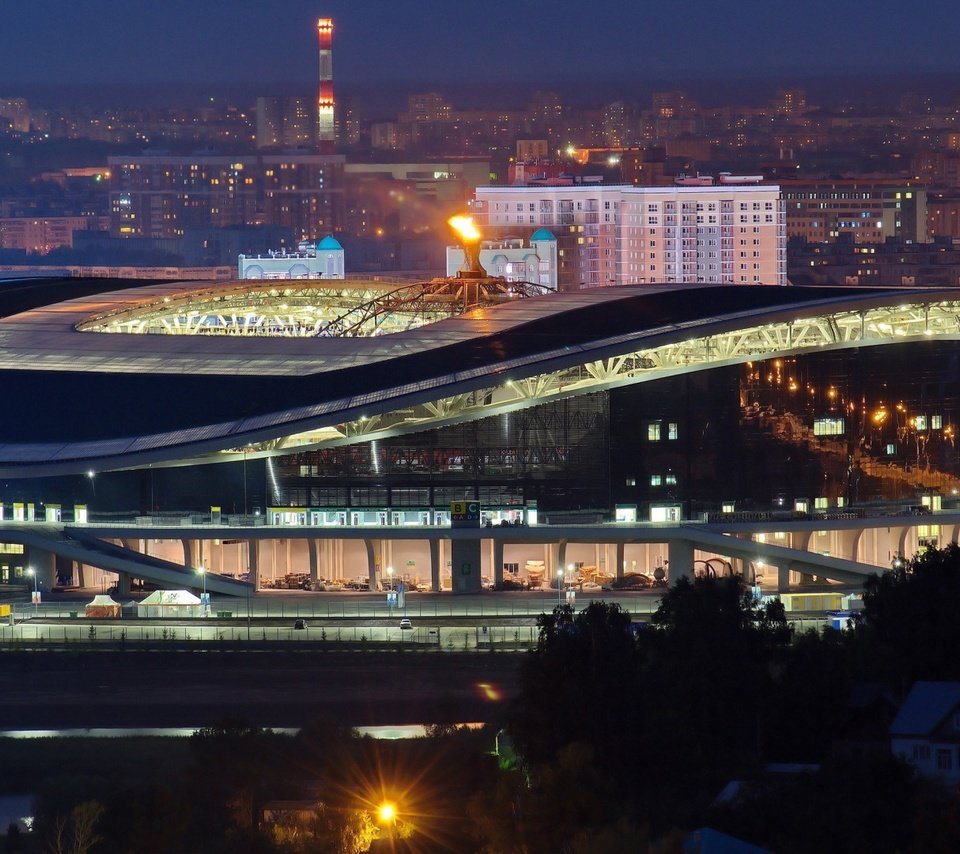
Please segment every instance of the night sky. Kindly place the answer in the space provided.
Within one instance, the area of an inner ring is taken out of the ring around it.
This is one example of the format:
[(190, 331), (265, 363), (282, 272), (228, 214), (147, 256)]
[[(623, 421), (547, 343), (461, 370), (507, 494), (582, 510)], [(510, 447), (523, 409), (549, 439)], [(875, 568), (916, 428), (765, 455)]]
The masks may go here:
[(74, 84), (161, 81), (199, 83), (257, 82), (265, 86), (315, 79), (316, 69), (314, 22), (323, 14), (335, 18), (335, 74), (342, 82), (423, 81), (442, 89), (443, 82), (620, 79), (699, 75), (713, 68), (740, 74), (761, 69), (813, 73), (956, 69), (960, 22), (953, 0), (871, 0), (800, 0), (792, 4), (776, 0), (688, 0), (683, 4), (636, 0), (528, 2), (515, 0), (457, 3), (444, 0), (164, 0), (140, 4), (114, 0), (5, 0), (3, 49), (0, 53), (0, 95), (14, 94), (15, 83)]

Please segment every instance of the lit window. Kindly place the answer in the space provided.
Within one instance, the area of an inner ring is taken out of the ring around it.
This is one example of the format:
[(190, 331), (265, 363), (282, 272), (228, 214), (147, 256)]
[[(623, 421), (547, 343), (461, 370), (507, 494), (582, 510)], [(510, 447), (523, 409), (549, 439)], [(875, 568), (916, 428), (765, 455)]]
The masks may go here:
[(669, 422), (668, 425), (668, 440), (678, 440), (678, 422)]
[(660, 474), (650, 475), (650, 486), (659, 487), (662, 483), (662, 478)]
[(839, 418), (819, 418), (814, 420), (814, 436), (824, 436), (843, 435), (845, 432), (845, 419), (841, 417)]
[(660, 441), (661, 437), (661, 422), (653, 422), (647, 425), (647, 435), (648, 441)]
[(667, 474), (665, 477), (665, 485), (677, 485), (677, 478), (675, 474)]

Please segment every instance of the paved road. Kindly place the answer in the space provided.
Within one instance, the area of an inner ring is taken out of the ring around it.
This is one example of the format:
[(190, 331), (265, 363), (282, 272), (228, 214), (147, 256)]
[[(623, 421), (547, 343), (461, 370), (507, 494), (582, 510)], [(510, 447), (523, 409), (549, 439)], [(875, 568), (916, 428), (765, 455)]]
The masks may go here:
[(190, 727), (216, 724), (229, 715), (263, 726), (296, 727), (327, 717), (354, 726), (367, 725), (495, 720), (504, 713), (507, 700), (517, 692), (519, 656), (514, 654), (258, 652), (128, 653), (4, 653), (0, 670), (0, 729), (42, 729), (96, 727)]

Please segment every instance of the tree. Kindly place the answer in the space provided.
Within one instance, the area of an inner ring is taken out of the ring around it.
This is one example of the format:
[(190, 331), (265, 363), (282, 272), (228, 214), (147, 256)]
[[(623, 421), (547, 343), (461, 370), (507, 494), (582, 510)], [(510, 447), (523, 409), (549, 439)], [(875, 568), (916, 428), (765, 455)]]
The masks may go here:
[(942, 549), (925, 549), (903, 565), (870, 577), (865, 586), (863, 601), (864, 606), (856, 631), (863, 655), (863, 666), (876, 677), (894, 680), (905, 688), (918, 679), (939, 680), (960, 680), (960, 659), (954, 654), (960, 643), (960, 624), (956, 603), (960, 601), (960, 547), (953, 543)]
[(102, 839), (95, 831), (100, 818), (104, 811), (104, 807), (96, 801), (86, 801), (75, 806), (68, 815), (58, 816), (53, 825), (48, 847), (51, 854), (86, 854)]
[(680, 579), (664, 597), (651, 622), (658, 630), (649, 636), (652, 652), (645, 676), (645, 695), (652, 699), (649, 710), (651, 728), (661, 736), (650, 747), (655, 757), (673, 770), (675, 784), (685, 789), (693, 778), (719, 778), (734, 771), (742, 761), (760, 756), (763, 728), (762, 708), (776, 673), (788, 651), (792, 634), (779, 600), (761, 606), (743, 586), (739, 577), (715, 578)]
[(537, 618), (540, 631), (537, 647), (522, 664), (520, 693), (511, 713), (509, 729), (523, 757), (531, 763), (551, 761), (564, 746), (574, 743), (589, 745), (595, 766), (627, 784), (631, 775), (623, 773), (632, 760), (638, 758), (639, 740), (634, 737), (640, 688), (639, 677), (641, 658), (629, 615), (616, 604), (596, 601), (576, 615), (567, 605)]

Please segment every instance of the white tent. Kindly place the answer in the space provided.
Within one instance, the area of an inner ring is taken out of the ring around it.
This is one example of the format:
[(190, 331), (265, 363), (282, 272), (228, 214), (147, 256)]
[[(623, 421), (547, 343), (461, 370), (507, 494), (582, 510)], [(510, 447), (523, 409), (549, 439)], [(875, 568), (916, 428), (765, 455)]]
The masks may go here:
[(120, 605), (108, 595), (103, 594), (96, 595), (92, 601), (86, 604), (85, 609), (85, 616), (88, 618), (115, 618), (120, 616)]
[(201, 599), (186, 590), (156, 590), (138, 604), (138, 617), (154, 618), (159, 617), (173, 618), (202, 616)]

